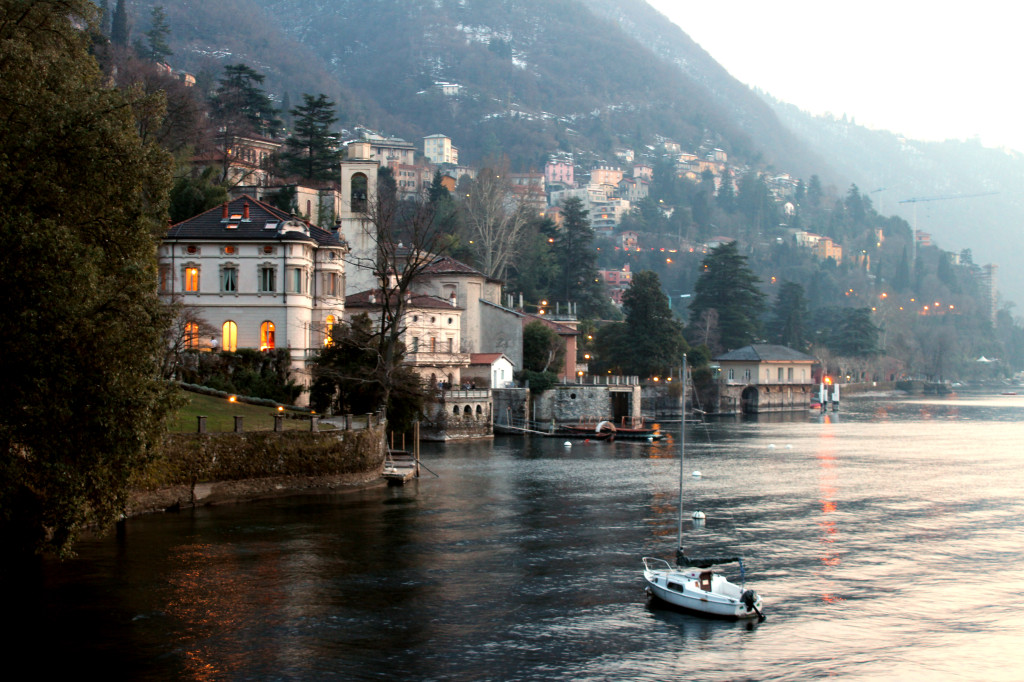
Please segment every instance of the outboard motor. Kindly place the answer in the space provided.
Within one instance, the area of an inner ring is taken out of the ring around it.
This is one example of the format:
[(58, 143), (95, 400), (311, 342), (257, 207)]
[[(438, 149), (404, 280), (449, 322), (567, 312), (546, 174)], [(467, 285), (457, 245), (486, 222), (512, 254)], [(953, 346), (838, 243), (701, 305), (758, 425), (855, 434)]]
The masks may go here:
[(764, 616), (756, 606), (756, 604), (759, 598), (758, 594), (753, 590), (748, 589), (742, 592), (740, 600), (744, 605), (748, 611), (752, 610), (757, 613), (759, 619), (764, 620)]

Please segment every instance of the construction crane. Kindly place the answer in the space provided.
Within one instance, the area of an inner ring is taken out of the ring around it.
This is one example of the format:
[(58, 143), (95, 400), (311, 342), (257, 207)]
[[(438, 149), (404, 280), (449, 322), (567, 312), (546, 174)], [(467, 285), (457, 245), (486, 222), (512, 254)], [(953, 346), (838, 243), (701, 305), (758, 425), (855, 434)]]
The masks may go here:
[(927, 197), (914, 197), (898, 201), (899, 205), (907, 203), (913, 204), (913, 223), (911, 268), (916, 262), (917, 224), (917, 203), (935, 201), (951, 200), (987, 196), (998, 194), (998, 192), (989, 192), (966, 194), (946, 195)]

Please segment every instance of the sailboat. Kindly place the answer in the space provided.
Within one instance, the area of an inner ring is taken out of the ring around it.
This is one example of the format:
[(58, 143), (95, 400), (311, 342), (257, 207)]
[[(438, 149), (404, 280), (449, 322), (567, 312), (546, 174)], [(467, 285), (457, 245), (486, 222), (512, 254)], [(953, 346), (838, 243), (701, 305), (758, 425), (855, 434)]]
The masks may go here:
[[(678, 534), (675, 567), (663, 559), (643, 556), (645, 591), (649, 598), (655, 598), (678, 607), (704, 615), (736, 619), (764, 618), (762, 611), (762, 598), (753, 590), (745, 589), (744, 573), (742, 559), (735, 556), (698, 558), (685, 556), (682, 545), (683, 509), (683, 481), (685, 442), (685, 397), (686, 357), (684, 354), (682, 368), (683, 388), (683, 416), (681, 437)], [(737, 585), (714, 571), (714, 565), (736, 562), (740, 564), (741, 584)]]

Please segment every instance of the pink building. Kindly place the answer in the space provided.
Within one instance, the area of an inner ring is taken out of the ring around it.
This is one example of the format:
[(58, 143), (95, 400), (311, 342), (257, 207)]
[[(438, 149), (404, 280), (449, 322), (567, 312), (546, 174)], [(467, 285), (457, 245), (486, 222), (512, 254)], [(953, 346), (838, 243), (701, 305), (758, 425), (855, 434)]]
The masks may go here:
[(575, 187), (574, 174), (574, 166), (571, 160), (565, 159), (550, 159), (545, 166), (544, 178), (547, 184), (561, 184), (570, 187)]

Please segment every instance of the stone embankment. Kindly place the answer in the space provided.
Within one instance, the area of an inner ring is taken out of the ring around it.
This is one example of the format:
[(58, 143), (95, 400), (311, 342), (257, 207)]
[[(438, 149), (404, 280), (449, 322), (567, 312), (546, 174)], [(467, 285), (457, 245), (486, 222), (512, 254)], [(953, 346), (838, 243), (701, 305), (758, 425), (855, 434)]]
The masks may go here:
[(386, 452), (385, 422), (378, 419), (363, 429), (314, 432), (283, 431), (271, 432), (167, 434), (154, 459), (134, 483), (128, 510), (129, 516), (152, 512), (303, 493), (329, 492), (382, 483), (381, 472)]

